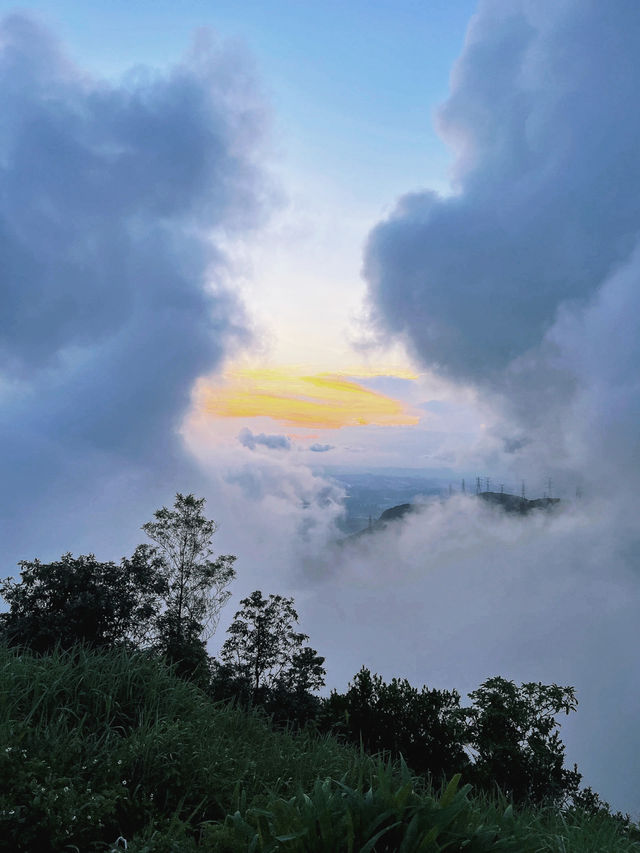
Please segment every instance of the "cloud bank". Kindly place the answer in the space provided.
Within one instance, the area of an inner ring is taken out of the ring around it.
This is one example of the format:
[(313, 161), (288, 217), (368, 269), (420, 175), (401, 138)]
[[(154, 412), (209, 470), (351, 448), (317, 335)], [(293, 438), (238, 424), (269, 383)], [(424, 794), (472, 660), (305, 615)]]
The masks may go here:
[(237, 57), (201, 32), (182, 61), (163, 71), (137, 67), (117, 83), (94, 79), (70, 60), (52, 34), (27, 15), (11, 15), (0, 22), (0, 287), (2, 303), (0, 314), (0, 440), (3, 449), (0, 472), (6, 496), (1, 531), (10, 570), (15, 559), (31, 557), (33, 550), (84, 547), (80, 529), (95, 530), (129, 516), (134, 499), (151, 509), (159, 487), (164, 501), (193, 474), (176, 432), (189, 402), (194, 380), (219, 366), (223, 356), (249, 335), (244, 309), (228, 285), (229, 271), (220, 236), (239, 238), (257, 227), (270, 203), (270, 189), (262, 166), (265, 113), (248, 71)]
[(527, 3), (486, 0), (471, 22), (463, 52), (453, 71), (450, 97), (437, 114), (441, 133), (455, 154), (455, 194), (445, 198), (424, 190), (403, 197), (390, 217), (371, 232), (364, 257), (372, 321), (383, 337), (402, 337), (423, 364), (458, 383), (474, 386), (503, 418), (492, 432), (494, 444), (486, 465), (560, 473), (564, 486), (585, 480), (593, 487), (621, 489), (636, 479), (638, 452), (633, 435), (639, 402), (634, 376), (639, 368), (637, 302), (640, 165), (634, 153), (640, 144), (640, 119), (631, 106), (640, 78), (640, 9), (636, 3), (560, 2)]
[(568, 762), (577, 762), (585, 780), (613, 804), (637, 814), (640, 788), (636, 760), (638, 741), (636, 716), (640, 693), (635, 661), (640, 631), (637, 622), (637, 564), (628, 552), (629, 538), (622, 538), (613, 508), (608, 503), (567, 505), (558, 513), (509, 518), (469, 496), (456, 496), (445, 502), (438, 501), (375, 534), (306, 562), (307, 587), (297, 595), (303, 628), (326, 659), (332, 683), (342, 689), (363, 664), (387, 678), (406, 677), (413, 684), (470, 691), (491, 676), (576, 686), (580, 705), (576, 714), (561, 721)]
[(593, 786), (619, 807), (640, 815), (640, 777), (634, 760), (640, 746), (635, 718), (640, 689), (632, 652), (640, 642), (640, 629), (632, 604), (640, 592), (640, 540), (636, 508), (640, 477), (640, 321), (640, 206), (640, 118), (633, 106), (640, 81), (640, 8), (636, 2), (484, 0), (470, 24), (464, 49), (451, 77), (451, 95), (438, 114), (439, 129), (455, 155), (455, 194), (447, 197), (420, 190), (401, 198), (391, 216), (370, 232), (364, 264), (373, 324), (383, 338), (401, 338), (424, 365), (462, 386), (474, 386), (494, 411), (497, 424), (485, 439), (485, 470), (554, 475), (567, 498), (579, 484), (586, 498), (551, 519), (522, 520), (494, 518), (462, 498), (408, 521), (386, 546), (344, 559), (340, 597), (346, 611), (357, 607), (364, 644), (385, 626), (394, 643), (385, 663), (389, 676), (398, 660), (414, 679), (470, 688), (489, 675), (575, 684), (582, 704), (574, 720), (565, 725), (572, 756)]
[(381, 331), (404, 337), (423, 361), (458, 379), (485, 380), (537, 344), (554, 323), (559, 305), (567, 301), (582, 302), (594, 295), (606, 276), (629, 256), (637, 239), (640, 119), (632, 106), (637, 92), (640, 9), (632, 0), (603, 5), (595, 0), (533, 3), (490, 0), (482, 3), (468, 30), (465, 48), (453, 71), (450, 97), (438, 113), (439, 131), (454, 153), (456, 194), (445, 199), (432, 192), (414, 192), (402, 198), (390, 218), (371, 232), (364, 265), (375, 319)]

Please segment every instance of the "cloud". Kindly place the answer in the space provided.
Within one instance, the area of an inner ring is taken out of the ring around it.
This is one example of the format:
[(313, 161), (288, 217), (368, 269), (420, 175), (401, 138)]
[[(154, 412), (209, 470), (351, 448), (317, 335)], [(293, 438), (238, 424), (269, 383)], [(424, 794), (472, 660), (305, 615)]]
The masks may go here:
[[(185, 436), (189, 448), (207, 480), (207, 494), (211, 514), (219, 524), (215, 548), (222, 553), (238, 554), (238, 575), (234, 585), (235, 600), (259, 587), (267, 592), (296, 595), (299, 590), (300, 568), (309, 554), (322, 554), (337, 535), (336, 521), (343, 515), (345, 491), (342, 486), (301, 462), (301, 454), (268, 452), (249, 455), (235, 440), (228, 447), (212, 441), (211, 420), (204, 418), (191, 420)], [(224, 619), (231, 620), (232, 612), (225, 615), (212, 649), (223, 642)]]
[(239, 434), (238, 439), (242, 445), (251, 450), (255, 450), (256, 446), (260, 445), (270, 449), (291, 450), (291, 443), (289, 438), (284, 435), (268, 435), (263, 433), (257, 434), (253, 433), (250, 429), (244, 428)]
[(200, 382), (197, 403), (204, 411), (217, 418), (270, 417), (284, 425), (313, 428), (336, 429), (349, 426), (363, 426), (371, 424), (390, 426), (416, 424), (419, 420), (404, 402), (377, 391), (371, 390), (341, 374), (307, 374), (295, 368), (239, 369), (229, 371), (223, 381)]
[(413, 192), (401, 198), (391, 216), (372, 231), (366, 248), (365, 265), (374, 322), (382, 335), (402, 336), (422, 361), (453, 378), (478, 381), (490, 378), (537, 344), (554, 323), (559, 306), (568, 301), (582, 303), (593, 296), (605, 277), (629, 256), (635, 243), (638, 226), (637, 188), (640, 182), (640, 116), (632, 109), (639, 80), (638, 41), (640, 7), (631, 0), (605, 5), (594, 0), (532, 3), (495, 1), (483, 3), (469, 28), (464, 52), (453, 70), (451, 95), (437, 116), (440, 132), (455, 154), (456, 194), (445, 198), (431, 192)]
[(305, 562), (307, 589), (297, 594), (303, 628), (326, 659), (332, 683), (341, 690), (363, 664), (387, 678), (407, 677), (413, 684), (470, 691), (491, 676), (576, 686), (580, 705), (576, 714), (561, 721), (568, 762), (577, 762), (586, 783), (591, 785), (617, 807), (637, 812), (640, 786), (635, 760), (639, 744), (636, 720), (640, 683), (633, 675), (640, 632), (634, 603), (638, 548), (629, 551), (624, 519), (616, 516), (608, 502), (568, 503), (557, 513), (514, 518), (486, 506), (471, 497), (458, 496), (446, 502), (437, 500), (381, 533), (335, 550), (326, 549)]
[[(423, 190), (402, 197), (390, 217), (371, 231), (366, 248), (365, 267), (372, 320), (379, 336), (403, 339), (425, 367), (466, 387), (473, 386), (494, 415), (483, 439), (485, 470), (493, 476), (503, 471), (541, 478), (550, 475), (565, 498), (579, 486), (588, 499), (551, 518), (519, 520), (497, 518), (455, 501), (408, 522), (377, 545), (378, 551), (344, 558), (340, 594), (346, 613), (357, 607), (363, 649), (375, 633), (395, 637), (385, 667), (390, 676), (394, 659), (436, 685), (447, 676), (467, 689), (489, 675), (575, 684), (582, 706), (565, 728), (571, 756), (584, 770), (587, 782), (618, 807), (638, 813), (640, 777), (632, 758), (640, 746), (634, 717), (640, 691), (630, 650), (640, 643), (640, 628), (629, 604), (640, 592), (640, 544), (635, 507), (640, 481), (640, 384), (640, 245), (640, 160), (640, 118), (632, 106), (640, 81), (640, 6), (628, 0), (619, 3), (486, 0), (472, 20), (462, 54), (453, 71), (450, 97), (439, 112), (440, 132), (455, 154), (455, 194), (445, 197)], [(371, 651), (372, 658), (386, 653), (377, 645)]]
[(334, 446), (330, 444), (326, 444), (314, 443), (309, 447), (309, 451), (321, 453), (330, 451), (330, 450), (334, 449)]
[(195, 379), (219, 366), (222, 357), (250, 336), (243, 306), (228, 285), (231, 272), (219, 236), (241, 238), (258, 226), (270, 205), (271, 191), (261, 162), (266, 114), (245, 67), (235, 55), (202, 32), (181, 62), (161, 71), (138, 67), (118, 82), (100, 81), (72, 63), (52, 34), (34, 19), (17, 13), (0, 21), (0, 234), (2, 310), (0, 316), (2, 482), (8, 498), (1, 529), (7, 558), (32, 556), (34, 548), (68, 549), (83, 544), (81, 529), (94, 530), (128, 515), (134, 494), (152, 508), (160, 488), (164, 499), (195, 474), (177, 434)]

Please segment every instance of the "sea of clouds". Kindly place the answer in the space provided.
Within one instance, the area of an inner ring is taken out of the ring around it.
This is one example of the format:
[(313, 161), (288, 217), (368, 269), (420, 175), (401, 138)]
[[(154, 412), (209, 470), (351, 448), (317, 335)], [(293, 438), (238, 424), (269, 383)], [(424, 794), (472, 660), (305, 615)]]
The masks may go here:
[[(578, 761), (587, 781), (619, 807), (640, 813), (639, 737), (636, 721), (640, 688), (635, 658), (640, 639), (637, 603), (640, 592), (640, 526), (636, 517), (640, 472), (640, 205), (640, 120), (633, 106), (640, 77), (640, 7), (634, 2), (507, 2), (486, 0), (470, 23), (464, 50), (452, 72), (450, 97), (437, 114), (440, 131), (454, 153), (454, 193), (446, 198), (429, 191), (412, 191), (370, 234), (364, 257), (372, 321), (382, 339), (401, 337), (420, 362), (456, 383), (473, 383), (497, 415), (487, 444), (487, 466), (535, 475), (548, 470), (565, 494), (578, 482), (584, 498), (542, 518), (499, 518), (473, 500), (457, 499), (412, 518), (382, 543), (346, 560), (349, 596), (337, 599), (355, 603), (362, 585), (362, 640), (372, 666), (466, 689), (494, 673), (520, 680), (554, 681), (576, 686), (581, 708), (563, 729), (571, 760)], [(388, 650), (384, 664), (374, 662), (379, 648)]]

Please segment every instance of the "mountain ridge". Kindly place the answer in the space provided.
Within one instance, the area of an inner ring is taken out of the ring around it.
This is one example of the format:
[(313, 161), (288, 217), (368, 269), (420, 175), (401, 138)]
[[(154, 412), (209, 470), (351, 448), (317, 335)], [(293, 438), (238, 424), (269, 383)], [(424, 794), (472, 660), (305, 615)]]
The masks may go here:
[[(500, 506), (506, 513), (513, 514), (525, 515), (535, 510), (551, 511), (560, 503), (560, 499), (547, 497), (531, 499), (503, 492), (484, 491), (470, 496), (479, 498), (495, 506)], [(346, 537), (343, 542), (351, 541), (364, 536), (384, 531), (390, 523), (398, 521), (415, 512), (423, 506), (422, 504), (404, 503), (385, 509), (376, 521), (370, 521), (369, 526)]]

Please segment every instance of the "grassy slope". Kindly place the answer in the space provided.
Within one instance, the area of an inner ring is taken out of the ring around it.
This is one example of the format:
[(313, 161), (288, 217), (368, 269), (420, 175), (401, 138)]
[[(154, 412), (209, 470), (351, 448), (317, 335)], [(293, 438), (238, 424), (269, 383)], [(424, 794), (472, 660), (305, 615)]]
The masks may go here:
[(275, 732), (263, 718), (210, 702), (196, 687), (178, 680), (168, 670), (143, 656), (123, 652), (58, 654), (39, 659), (0, 648), (0, 851), (101, 850), (128, 847), (130, 853), (200, 850), (213, 851), (389, 851), (440, 850), (446, 842), (450, 851), (595, 851), (640, 851), (640, 846), (623, 837), (614, 821), (604, 816), (562, 815), (555, 811), (523, 811), (516, 815), (502, 803), (474, 797), (453, 783), (442, 797), (434, 797), (404, 768), (394, 768), (338, 743), (335, 739)]

